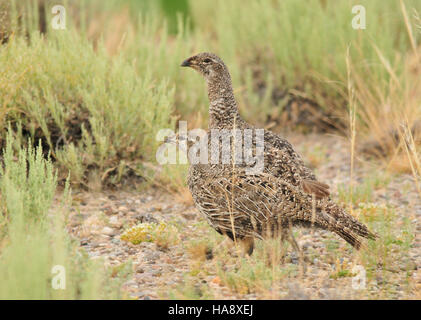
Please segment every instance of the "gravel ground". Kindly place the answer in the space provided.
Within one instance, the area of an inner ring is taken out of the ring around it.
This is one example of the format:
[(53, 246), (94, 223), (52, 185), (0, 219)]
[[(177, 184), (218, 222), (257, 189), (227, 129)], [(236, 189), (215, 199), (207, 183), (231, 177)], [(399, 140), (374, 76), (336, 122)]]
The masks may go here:
[[(290, 273), (269, 290), (251, 290), (241, 293), (222, 284), (214, 267), (218, 256), (198, 263), (187, 248), (190, 244), (210, 236), (219, 239), (215, 232), (206, 226), (194, 206), (177, 202), (174, 196), (160, 190), (90, 193), (74, 192), (72, 210), (68, 225), (70, 233), (80, 241), (80, 245), (86, 249), (92, 259), (103, 258), (106, 265), (117, 266), (130, 260), (134, 271), (123, 287), (128, 297), (138, 299), (154, 299), (180, 297), (176, 292), (182, 292), (188, 281), (196, 282), (193, 287), (206, 285), (213, 298), (224, 299), (253, 299), (272, 298), (295, 299), (359, 299), (363, 298), (378, 299), (421, 299), (421, 204), (412, 175), (392, 176), (387, 185), (375, 189), (369, 202), (392, 207), (396, 215), (394, 232), (398, 235), (409, 225), (409, 232), (416, 235), (406, 250), (395, 244), (388, 246), (387, 256), (393, 257), (386, 267), (377, 267), (365, 290), (352, 289), (352, 276), (331, 277), (344, 265), (350, 265), (361, 257), (340, 239), (328, 232), (308, 230), (297, 230), (297, 240), (304, 251), (307, 262), (307, 271), (304, 276), (299, 273), (299, 263), (296, 253), (289, 251), (280, 269), (295, 271)], [(315, 169), (319, 180), (330, 184), (333, 196), (337, 198), (340, 184), (348, 185), (350, 181), (350, 156), (347, 142), (337, 136), (289, 136), (291, 141)], [(120, 240), (120, 235), (129, 227), (141, 222), (161, 222), (167, 222), (178, 226), (180, 242), (164, 250), (152, 242), (144, 242), (136, 245)], [(365, 178), (378, 169), (368, 162), (356, 161), (354, 179), (356, 184), (363, 183)], [(192, 276), (192, 271), (199, 264), (205, 272), (196, 277)], [(336, 249), (329, 248), (329, 243), (336, 243)], [(230, 261), (235, 264), (235, 253)]]

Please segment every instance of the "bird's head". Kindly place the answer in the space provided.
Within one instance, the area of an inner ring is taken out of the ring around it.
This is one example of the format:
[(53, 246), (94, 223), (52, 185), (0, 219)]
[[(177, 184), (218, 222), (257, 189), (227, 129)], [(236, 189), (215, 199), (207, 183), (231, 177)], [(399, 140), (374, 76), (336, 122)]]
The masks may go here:
[(219, 57), (212, 53), (203, 52), (193, 56), (185, 60), (181, 65), (183, 67), (190, 67), (197, 71), (204, 76), (206, 80), (211, 80), (211, 79), (220, 77), (227, 74), (229, 75), (227, 68), (224, 63)]

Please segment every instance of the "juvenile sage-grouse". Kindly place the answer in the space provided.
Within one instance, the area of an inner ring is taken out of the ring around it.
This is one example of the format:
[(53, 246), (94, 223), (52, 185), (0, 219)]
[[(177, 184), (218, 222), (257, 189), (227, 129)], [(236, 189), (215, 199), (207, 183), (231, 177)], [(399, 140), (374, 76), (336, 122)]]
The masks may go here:
[[(242, 244), (247, 254), (252, 254), (256, 237), (262, 239), (279, 235), (284, 239), (290, 240), (294, 247), (299, 250), (289, 231), (292, 226), (314, 227), (332, 231), (356, 248), (360, 248), (361, 244), (359, 237), (373, 239), (377, 237), (368, 228), (331, 200), (327, 185), (318, 181), (310, 169), (305, 166), (302, 159), (294, 150), (289, 142), (268, 130), (264, 130), (263, 139), (263, 169), (259, 172), (249, 172), (250, 164), (235, 160), (235, 142), (230, 138), (230, 161), (222, 163), (208, 162), (190, 164), (188, 179), (188, 183), (195, 205), (215, 230)], [(224, 62), (213, 53), (200, 53), (185, 60), (180, 66), (190, 67), (199, 72), (206, 80), (210, 103), (208, 137), (216, 130), (227, 132), (237, 129), (243, 132), (250, 131), (256, 136), (258, 130), (246, 122), (240, 117), (233, 92), (230, 74)], [(255, 138), (253, 148), (255, 153), (259, 146)], [(211, 138), (209, 138), (209, 150), (211, 150)]]

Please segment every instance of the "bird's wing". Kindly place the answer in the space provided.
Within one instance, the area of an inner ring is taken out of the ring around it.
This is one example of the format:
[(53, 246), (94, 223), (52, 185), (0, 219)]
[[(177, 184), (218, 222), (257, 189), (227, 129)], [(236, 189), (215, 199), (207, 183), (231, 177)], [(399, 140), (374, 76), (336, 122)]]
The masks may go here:
[(329, 190), (329, 186), (326, 184), (313, 180), (304, 179), (301, 181), (301, 185), (303, 189), (306, 193), (314, 195), (316, 199), (322, 199), (329, 196), (330, 195)]
[(237, 234), (244, 234), (248, 233), (259, 234), (267, 227), (286, 225), (289, 220), (308, 220), (312, 209), (311, 198), (296, 187), (285, 181), (264, 173), (257, 175), (248, 175), (243, 172), (227, 175), (214, 175), (207, 178), (205, 182), (201, 183), (200, 189), (195, 194), (200, 194), (199, 199), (196, 203), (201, 211), (215, 228), (227, 232), (234, 228)]
[(300, 186), (304, 192), (314, 195), (316, 199), (321, 199), (329, 196), (329, 185), (319, 182), (314, 174), (304, 163), (300, 155), (296, 152), (288, 141), (272, 133), (271, 134), (268, 140), (271, 146), (267, 148), (267, 162), (271, 173), (287, 181), (291, 181), (292, 185)]

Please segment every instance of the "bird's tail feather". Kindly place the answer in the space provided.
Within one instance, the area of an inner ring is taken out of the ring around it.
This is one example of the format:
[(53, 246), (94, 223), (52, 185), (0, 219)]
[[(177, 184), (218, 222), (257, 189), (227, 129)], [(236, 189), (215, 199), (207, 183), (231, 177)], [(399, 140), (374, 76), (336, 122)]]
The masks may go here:
[(316, 219), (322, 226), (338, 235), (354, 247), (354, 248), (359, 249), (362, 247), (362, 243), (359, 237), (373, 240), (377, 239), (377, 235), (371, 232), (365, 225), (349, 214), (342, 208), (333, 202), (330, 201), (318, 209), (316, 215)]
[(351, 232), (339, 229), (335, 230), (332, 230), (351, 245), (358, 250), (359, 249), (361, 248), (361, 241), (352, 233)]

